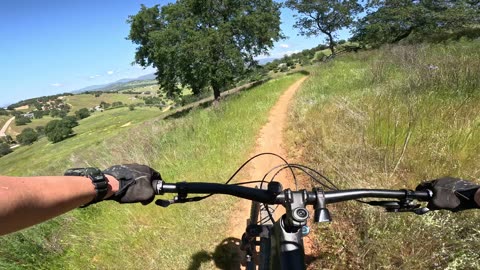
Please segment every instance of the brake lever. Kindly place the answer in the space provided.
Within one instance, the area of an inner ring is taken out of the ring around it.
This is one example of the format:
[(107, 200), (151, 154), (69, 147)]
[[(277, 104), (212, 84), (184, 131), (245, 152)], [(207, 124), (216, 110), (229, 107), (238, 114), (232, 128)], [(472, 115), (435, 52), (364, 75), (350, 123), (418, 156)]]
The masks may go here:
[(155, 202), (155, 204), (159, 206), (166, 207), (170, 206), (171, 204), (182, 203), (195, 202), (204, 199), (204, 197), (183, 198), (182, 198), (178, 196), (175, 196), (173, 199), (169, 200), (157, 199)]
[(415, 204), (411, 201), (371, 201), (366, 203), (373, 206), (379, 206), (384, 208), (388, 212), (410, 212), (414, 213), (418, 215), (422, 215), (427, 213), (430, 211), (429, 209), (424, 207), (419, 207), (422, 205), (418, 204)]

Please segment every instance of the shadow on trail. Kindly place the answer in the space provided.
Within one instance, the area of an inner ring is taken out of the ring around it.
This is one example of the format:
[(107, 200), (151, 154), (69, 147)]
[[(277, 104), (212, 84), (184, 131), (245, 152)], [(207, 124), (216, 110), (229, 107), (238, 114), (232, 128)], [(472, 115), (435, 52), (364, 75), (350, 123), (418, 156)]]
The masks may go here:
[(202, 264), (210, 261), (214, 261), (216, 267), (220, 269), (233, 270), (240, 269), (241, 264), (242, 266), (243, 253), (240, 249), (240, 239), (232, 237), (222, 240), (221, 242), (215, 249), (214, 253), (210, 253), (204, 250), (196, 253), (192, 256), (192, 260), (189, 266), (188, 270), (195, 270), (200, 269)]
[[(214, 252), (210, 253), (204, 250), (198, 252), (192, 255), (192, 260), (189, 266), (188, 270), (197, 270), (201, 268), (202, 264), (211, 261), (213, 261), (216, 267), (216, 268), (224, 270), (240, 270), (241, 266), (245, 266), (245, 256), (244, 252), (240, 250), (241, 239), (230, 237), (221, 241), (219, 245), (216, 247)], [(318, 260), (322, 258), (318, 257), (309, 255), (305, 255), (305, 262), (307, 266)], [(255, 254), (255, 258), (259, 258), (258, 254)]]

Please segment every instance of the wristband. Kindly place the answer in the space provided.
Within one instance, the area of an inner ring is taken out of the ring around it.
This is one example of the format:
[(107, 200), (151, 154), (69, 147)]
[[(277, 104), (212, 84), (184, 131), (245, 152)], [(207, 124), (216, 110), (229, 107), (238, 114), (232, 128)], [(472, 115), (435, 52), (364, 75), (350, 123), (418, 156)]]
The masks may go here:
[(90, 202), (80, 207), (83, 208), (95, 203), (102, 201), (108, 192), (108, 180), (99, 168), (89, 167), (87, 168), (75, 168), (69, 169), (63, 174), (66, 176), (83, 176), (89, 178), (92, 182), (95, 188), (96, 194), (95, 198)]

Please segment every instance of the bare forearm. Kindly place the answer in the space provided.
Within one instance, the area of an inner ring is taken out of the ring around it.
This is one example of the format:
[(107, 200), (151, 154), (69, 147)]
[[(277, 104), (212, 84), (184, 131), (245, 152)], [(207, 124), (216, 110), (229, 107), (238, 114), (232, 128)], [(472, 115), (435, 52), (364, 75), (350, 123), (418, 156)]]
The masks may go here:
[[(0, 176), (0, 217), (0, 235), (15, 231), (38, 223), (64, 213), (87, 203), (93, 200), (95, 196), (95, 190), (90, 179), (85, 177), (71, 176), (53, 176), (31, 177), (8, 177)], [(112, 186), (117, 189), (118, 185), (113, 177), (109, 177), (110, 186), (108, 196), (112, 195)]]

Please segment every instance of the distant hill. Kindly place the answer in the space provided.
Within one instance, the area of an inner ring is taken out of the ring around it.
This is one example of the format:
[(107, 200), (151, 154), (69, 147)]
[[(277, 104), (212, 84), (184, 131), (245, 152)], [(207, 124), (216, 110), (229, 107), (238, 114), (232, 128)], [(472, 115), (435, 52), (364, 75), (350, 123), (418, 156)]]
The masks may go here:
[(264, 58), (257, 60), (259, 65), (264, 65), (277, 59), (279, 59), (274, 57), (270, 57), (268, 58)]
[[(78, 94), (83, 93), (89, 91), (112, 91), (124, 89), (129, 87), (129, 86), (132, 82), (151, 81), (156, 79), (154, 78), (156, 78), (154, 73), (153, 73), (134, 78), (132, 78), (122, 79), (111, 83), (99, 85), (94, 85), (86, 87), (73, 91), (71, 91), (71, 93)], [(157, 82), (152, 82), (148, 84), (153, 84)], [(139, 83), (135, 83), (136, 86)]]

